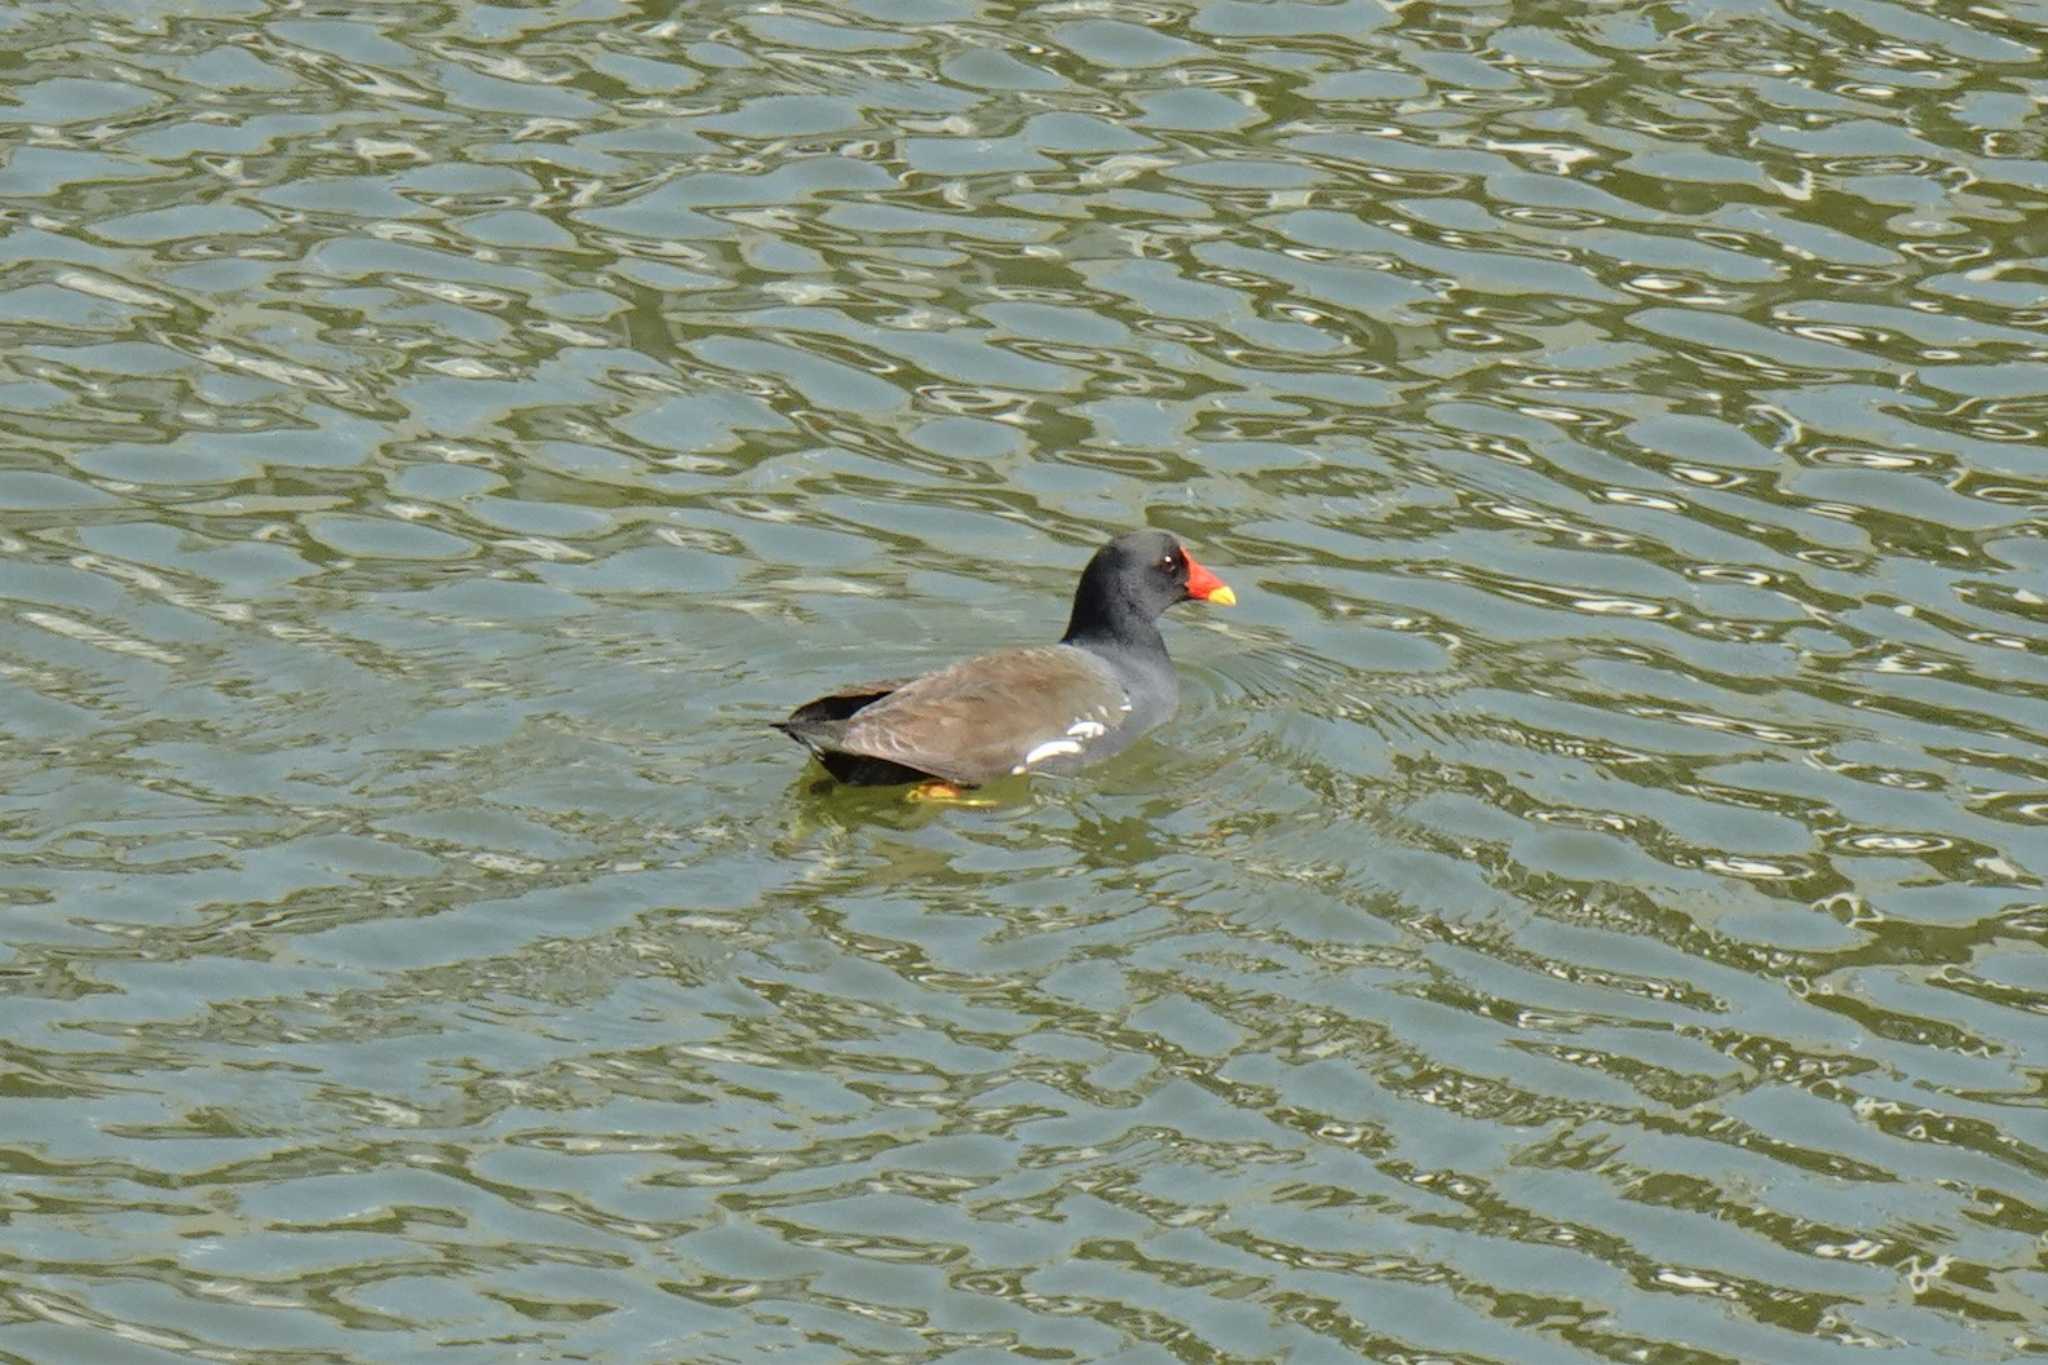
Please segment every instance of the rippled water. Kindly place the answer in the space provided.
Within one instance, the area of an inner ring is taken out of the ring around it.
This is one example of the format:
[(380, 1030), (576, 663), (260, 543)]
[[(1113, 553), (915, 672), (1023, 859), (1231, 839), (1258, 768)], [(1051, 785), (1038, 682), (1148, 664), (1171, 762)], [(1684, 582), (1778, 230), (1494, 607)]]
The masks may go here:
[[(0, 734), (5, 1096), (0, 1350), (10, 1361), (1117, 1360), (1651, 1361), (1996, 1360), (2048, 1353), (2048, 235), (2048, 10), (2041, 5), (1071, 3), (334, 5), (22, 5), (0, 12), (0, 336)], [(1055, 633), (1091, 546), (1139, 523), (1181, 532), (1242, 600), (1168, 622), (1187, 693), (1181, 718), (1110, 766), (966, 810), (831, 790), (765, 722), (828, 686)]]

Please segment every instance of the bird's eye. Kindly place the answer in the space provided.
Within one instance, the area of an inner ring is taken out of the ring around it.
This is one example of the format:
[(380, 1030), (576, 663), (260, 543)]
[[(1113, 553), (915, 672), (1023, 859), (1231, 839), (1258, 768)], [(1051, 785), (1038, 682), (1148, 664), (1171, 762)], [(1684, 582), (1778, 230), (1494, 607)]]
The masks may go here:
[(1175, 556), (1169, 555), (1162, 559), (1160, 566), (1169, 572), (1173, 572), (1177, 566)]

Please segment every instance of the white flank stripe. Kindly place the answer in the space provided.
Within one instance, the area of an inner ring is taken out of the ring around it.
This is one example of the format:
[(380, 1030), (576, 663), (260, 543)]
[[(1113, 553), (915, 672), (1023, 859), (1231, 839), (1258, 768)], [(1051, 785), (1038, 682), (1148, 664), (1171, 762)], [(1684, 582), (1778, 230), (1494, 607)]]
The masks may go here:
[(1064, 754), (1072, 754), (1081, 752), (1081, 745), (1073, 739), (1057, 739), (1044, 742), (1036, 746), (1026, 754), (1022, 762), (1012, 769), (1012, 773), (1022, 773), (1035, 764), (1049, 758)]

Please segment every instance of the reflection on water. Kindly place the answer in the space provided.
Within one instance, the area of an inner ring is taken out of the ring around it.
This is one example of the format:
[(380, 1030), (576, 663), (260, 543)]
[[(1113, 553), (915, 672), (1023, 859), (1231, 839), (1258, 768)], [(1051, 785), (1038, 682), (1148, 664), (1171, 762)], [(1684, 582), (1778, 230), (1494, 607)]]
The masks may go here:
[[(0, 697), (7, 1258), (0, 1349), (21, 1360), (991, 1359), (1782, 1360), (2020, 1357), (2048, 1350), (2048, 1132), (2040, 1125), (2048, 1002), (2048, 352), (2039, 6), (1795, 8), (1193, 4), (1012, 7), (924, 0), (909, 5), (39, 7), (0, 16), (10, 68), (0, 182)], [(827, 685), (1057, 633), (1078, 565), (1107, 533), (1143, 523), (1181, 533), (1239, 589), (1236, 613), (1172, 618), (1183, 714), (1109, 767), (964, 812), (829, 790), (764, 723)]]

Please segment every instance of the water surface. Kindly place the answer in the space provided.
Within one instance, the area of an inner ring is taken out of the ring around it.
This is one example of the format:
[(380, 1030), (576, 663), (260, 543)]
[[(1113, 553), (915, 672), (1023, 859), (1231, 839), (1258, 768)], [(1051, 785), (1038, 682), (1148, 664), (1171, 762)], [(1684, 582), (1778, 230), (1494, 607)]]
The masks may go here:
[[(0, 13), (0, 423), (0, 1027), (5, 1095), (0, 1354), (27, 1361), (797, 1360), (1993, 1361), (2048, 1354), (2048, 446), (2048, 155), (2042, 6), (1060, 3), (349, 5), (207, 1), (182, 6), (43, 5)], [(1176, 610), (1181, 718), (1107, 767), (961, 811), (830, 789), (765, 722), (833, 685), (1054, 634), (1092, 546), (1142, 523), (1179, 532), (1238, 592), (1235, 611)]]

